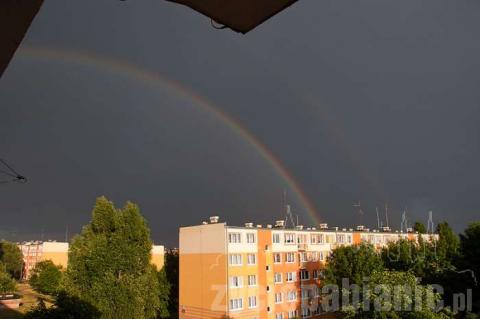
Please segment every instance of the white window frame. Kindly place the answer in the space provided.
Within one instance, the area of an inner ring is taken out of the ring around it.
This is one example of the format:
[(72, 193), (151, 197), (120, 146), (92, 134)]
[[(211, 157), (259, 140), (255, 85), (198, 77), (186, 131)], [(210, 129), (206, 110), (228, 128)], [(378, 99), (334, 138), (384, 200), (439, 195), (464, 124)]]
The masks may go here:
[(279, 244), (281, 239), (280, 237), (280, 233), (273, 233), (272, 236), (272, 243)]
[(241, 276), (230, 276), (230, 281), (229, 279), (230, 287), (233, 288), (242, 288), (243, 286), (243, 277)]
[(251, 244), (256, 243), (256, 234), (252, 232), (253, 233), (247, 233), (246, 235), (246, 239), (247, 243)]
[(239, 311), (243, 309), (243, 299), (241, 298), (236, 298), (234, 299), (230, 299), (229, 304), (229, 309), (232, 311)]
[(242, 266), (243, 264), (243, 259), (241, 254), (230, 254), (229, 257), (229, 265), (232, 266)]
[[(250, 265), (256, 265), (257, 261), (256, 254), (248, 254), (247, 257), (247, 264)], [(253, 257), (253, 261), (252, 263), (252, 259)]]
[[(274, 263), (277, 264), (281, 263), (282, 261), (282, 254), (280, 253), (274, 253)], [(280, 260), (277, 260), (277, 258), (278, 256), (279, 257), (278, 259)]]
[[(285, 257), (286, 263), (294, 263), (295, 261), (295, 253), (291, 252), (287, 252), (286, 255), (286, 259)], [(289, 258), (290, 257), (292, 258)]]
[(256, 308), (257, 308), (257, 297), (255, 296), (249, 296), (248, 299), (248, 307), (249, 309)]
[(242, 242), (241, 237), (241, 233), (237, 232), (230, 232), (232, 233), (228, 233), (228, 239), (229, 243), (234, 244), (238, 244)]
[[(277, 284), (281, 284), (283, 281), (283, 276), (281, 272), (276, 272), (274, 275), (274, 283)], [(280, 280), (277, 280), (278, 279)]]
[(274, 298), (274, 300), (275, 304), (279, 304), (283, 303), (283, 296), (281, 292), (277, 292), (279, 293), (275, 293)]
[(285, 233), (284, 236), (284, 243), (288, 245), (289, 244), (296, 244), (296, 238), (295, 233)]
[[(252, 287), (257, 286), (257, 284), (256, 275), (249, 275), (248, 274), (247, 279), (248, 286)], [(252, 279), (253, 277), (253, 281)]]

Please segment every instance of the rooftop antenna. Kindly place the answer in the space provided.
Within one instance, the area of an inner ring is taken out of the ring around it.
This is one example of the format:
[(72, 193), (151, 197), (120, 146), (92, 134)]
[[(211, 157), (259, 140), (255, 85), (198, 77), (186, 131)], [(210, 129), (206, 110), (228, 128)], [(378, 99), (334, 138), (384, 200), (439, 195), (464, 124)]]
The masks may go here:
[(359, 199), (358, 203), (354, 204), (353, 203), (353, 207), (358, 207), (359, 224), (362, 224), (363, 218), (362, 218), (364, 213), (363, 212), (361, 208), (361, 203)]
[(380, 226), (380, 221), (378, 207), (376, 207), (376, 211), (377, 223), (377, 229), (380, 229), (381, 225)]
[(400, 227), (400, 231), (404, 231), (404, 229), (406, 233), (408, 228), (407, 222), (406, 211), (406, 210), (406, 208), (402, 214), (402, 218)]
[(386, 227), (389, 227), (388, 212), (388, 203), (385, 203), (385, 211), (386, 223)]
[(66, 225), (65, 236), (65, 242), (68, 242), (68, 237), (69, 233), (68, 235), (69, 228), (68, 230), (68, 224)]
[[(296, 226), (291, 209), (291, 207), (288, 203), (287, 198), (287, 191), (285, 188), (283, 191), (283, 208), (285, 216), (284, 215), (285, 221), (285, 225), (287, 225), (287, 223), (289, 220), (292, 227), (293, 228), (297, 227)], [(297, 225), (298, 223), (298, 215), (297, 217)]]
[(433, 234), (434, 232), (433, 214), (434, 213), (430, 210), (428, 213), (427, 230), (427, 234)]

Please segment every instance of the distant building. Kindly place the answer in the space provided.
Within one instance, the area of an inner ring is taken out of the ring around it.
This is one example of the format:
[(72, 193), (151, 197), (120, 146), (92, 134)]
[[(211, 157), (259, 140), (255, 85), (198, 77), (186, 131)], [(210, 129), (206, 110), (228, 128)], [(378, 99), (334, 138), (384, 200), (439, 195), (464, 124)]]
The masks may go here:
[(68, 254), (69, 244), (65, 242), (59, 242), (49, 241), (45, 242), (39, 241), (33, 241), (29, 242), (24, 242), (18, 245), (23, 255), (24, 265), (22, 275), (22, 279), (29, 279), (32, 271), (37, 263), (43, 261), (47, 260), (51, 260), (55, 264), (61, 266), (65, 269), (68, 263)]
[[(22, 279), (27, 280), (31, 277), (31, 272), (39, 261), (51, 260), (55, 264), (65, 269), (67, 268), (68, 264), (69, 242), (41, 241), (32, 241), (30, 242), (24, 242), (18, 245), (18, 246), (22, 252), (23, 256), (24, 265), (22, 273)], [(164, 266), (164, 246), (158, 245), (152, 245), (152, 256), (151, 263), (159, 270)]]
[[(284, 319), (318, 317), (321, 311), (319, 304), (319, 290), (322, 273), (327, 258), (335, 247), (369, 242), (379, 249), (389, 243), (403, 238), (416, 241), (419, 234), (393, 232), (385, 226), (382, 230), (371, 230), (359, 225), (356, 230), (348, 229), (328, 228), (327, 224), (320, 224), (318, 228), (305, 228), (301, 226), (291, 229), (285, 228), (284, 221), (278, 221), (275, 225), (255, 226), (251, 223), (246, 223), (244, 227), (229, 226), (225, 223), (218, 223), (218, 216), (210, 217), (210, 223), (205, 222), (200, 225), (180, 228), (179, 239), (180, 254), (179, 259), (179, 319), (209, 318)], [(426, 241), (437, 237), (437, 235), (422, 235)]]

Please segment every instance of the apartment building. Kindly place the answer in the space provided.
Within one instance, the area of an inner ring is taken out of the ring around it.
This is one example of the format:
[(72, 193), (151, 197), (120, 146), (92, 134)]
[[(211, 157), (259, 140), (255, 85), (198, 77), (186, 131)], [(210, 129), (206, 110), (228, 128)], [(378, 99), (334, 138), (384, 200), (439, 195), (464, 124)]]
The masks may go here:
[[(244, 227), (229, 226), (225, 223), (218, 223), (218, 216), (212, 216), (209, 223), (204, 222), (200, 225), (180, 228), (179, 239), (180, 246), (179, 269), (179, 315), (180, 319), (209, 318), (284, 319), (317, 317), (321, 310), (318, 306), (319, 290), (326, 260), (333, 249), (341, 245), (349, 245), (368, 242), (379, 248), (399, 239), (417, 240), (419, 234), (394, 232), (385, 226), (381, 231), (365, 229), (362, 225), (354, 229), (328, 228), (327, 224), (322, 224), (317, 228), (306, 228), (299, 226), (293, 229), (286, 229), (283, 221), (277, 221), (275, 225), (263, 226), (246, 223)], [(423, 235), (425, 240), (430, 240), (432, 235)]]
[[(27, 280), (30, 278), (32, 270), (33, 270), (38, 262), (50, 260), (55, 264), (65, 269), (67, 268), (68, 262), (69, 242), (43, 241), (31, 241), (29, 242), (25, 242), (18, 244), (23, 256), (24, 265), (22, 273), (22, 279)], [(153, 245), (151, 253), (152, 255), (151, 263), (159, 270), (164, 266), (164, 246), (160, 245)]]

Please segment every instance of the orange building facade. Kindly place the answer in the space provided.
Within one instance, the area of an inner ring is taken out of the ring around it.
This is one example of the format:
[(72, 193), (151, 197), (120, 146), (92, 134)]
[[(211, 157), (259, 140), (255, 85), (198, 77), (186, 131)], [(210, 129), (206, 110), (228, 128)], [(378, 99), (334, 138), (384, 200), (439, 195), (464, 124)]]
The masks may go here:
[[(30, 278), (31, 274), (37, 263), (42, 261), (51, 260), (55, 265), (60, 266), (65, 270), (68, 265), (69, 242), (41, 241), (32, 241), (30, 242), (24, 242), (17, 245), (22, 252), (24, 265), (21, 278), (26, 281)], [(164, 246), (158, 245), (153, 245), (151, 253), (152, 256), (151, 263), (156, 266), (157, 270), (163, 269), (164, 261)]]
[[(248, 223), (243, 227), (228, 226), (224, 223), (218, 223), (218, 217), (211, 217), (210, 223), (180, 228), (179, 285), (179, 319), (212, 318), (281, 319), (318, 317), (322, 312), (319, 306), (320, 284), (326, 260), (332, 250), (341, 245), (350, 245), (368, 242), (379, 248), (399, 239), (417, 240), (418, 234), (411, 233), (391, 232), (387, 227), (382, 231), (371, 231), (360, 226), (356, 229), (329, 229), (326, 224), (321, 224), (319, 228), (305, 228), (298, 226), (293, 229), (285, 229), (283, 221), (278, 221), (275, 226), (269, 225), (265, 228)], [(427, 241), (436, 235), (423, 235)]]

